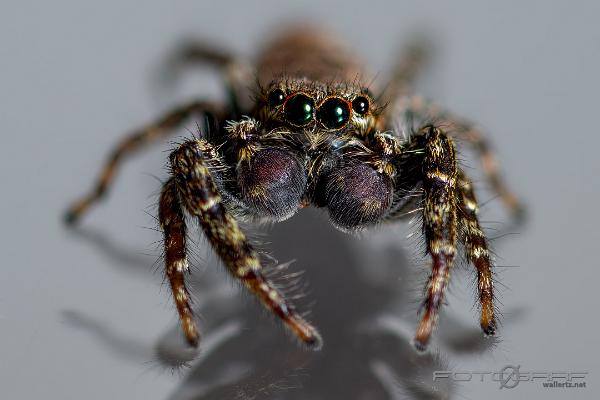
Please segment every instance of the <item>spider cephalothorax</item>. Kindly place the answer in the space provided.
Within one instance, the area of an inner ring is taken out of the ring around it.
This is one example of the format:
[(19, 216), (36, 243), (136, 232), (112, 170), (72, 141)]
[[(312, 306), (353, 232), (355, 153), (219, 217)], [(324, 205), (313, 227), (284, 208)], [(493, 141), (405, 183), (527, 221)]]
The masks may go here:
[(243, 90), (251, 79), (239, 71), (252, 69), (226, 54), (201, 46), (192, 46), (181, 53), (184, 61), (197, 60), (209, 61), (223, 68), (231, 98), (228, 104), (193, 102), (174, 111), (156, 123), (135, 133), (116, 149), (92, 193), (72, 206), (66, 218), (72, 224), (106, 191), (123, 156), (145, 143), (166, 134), (195, 114), (203, 114), (209, 120), (201, 137), (183, 143), (170, 154), (171, 178), (164, 184), (159, 202), (159, 219), (164, 235), (165, 270), (187, 340), (194, 346), (198, 343), (199, 335), (192, 313), (183, 275), (188, 271), (185, 213), (198, 220), (207, 239), (230, 273), (242, 283), (303, 342), (316, 349), (322, 344), (317, 330), (301, 316), (265, 274), (257, 252), (238, 224), (238, 220), (280, 221), (293, 215), (299, 208), (310, 205), (327, 209), (332, 223), (342, 230), (353, 231), (415, 215), (421, 215), (427, 253), (432, 259), (431, 273), (426, 288), (422, 315), (415, 337), (417, 348), (424, 348), (429, 340), (447, 287), (458, 246), (463, 245), (466, 260), (476, 268), (481, 328), (488, 335), (496, 331), (492, 262), (485, 237), (477, 219), (478, 205), (471, 182), (457, 161), (454, 137), (473, 144), (483, 160), (483, 169), (493, 188), (512, 211), (520, 211), (519, 204), (498, 176), (492, 154), (479, 132), (471, 124), (409, 94), (410, 85), (423, 59), (423, 51), (412, 47), (394, 71), (393, 77), (385, 89), (390, 105), (384, 110), (360, 81), (361, 67), (352, 56), (328, 37), (309, 30), (298, 30), (279, 37), (258, 57), (255, 70), (258, 84), (253, 104), (247, 105), (248, 94)]

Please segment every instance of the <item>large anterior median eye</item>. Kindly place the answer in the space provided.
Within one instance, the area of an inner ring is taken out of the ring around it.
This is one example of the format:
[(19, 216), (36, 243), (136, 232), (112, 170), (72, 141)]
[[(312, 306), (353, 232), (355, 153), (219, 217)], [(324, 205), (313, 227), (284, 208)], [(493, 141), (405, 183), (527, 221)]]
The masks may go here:
[(303, 126), (311, 122), (313, 118), (315, 109), (314, 102), (311, 98), (303, 94), (296, 94), (287, 100), (284, 105), (284, 111), (287, 122), (296, 126)]
[(317, 112), (317, 118), (327, 129), (338, 129), (344, 126), (348, 122), (350, 115), (350, 110), (347, 102), (338, 98), (329, 98), (319, 108)]

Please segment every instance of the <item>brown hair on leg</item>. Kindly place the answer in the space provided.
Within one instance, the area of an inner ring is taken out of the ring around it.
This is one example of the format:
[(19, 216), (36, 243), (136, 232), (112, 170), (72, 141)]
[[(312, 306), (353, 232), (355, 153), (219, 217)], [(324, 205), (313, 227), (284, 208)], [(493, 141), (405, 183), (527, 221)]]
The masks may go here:
[(481, 308), (480, 322), (481, 328), (485, 334), (490, 335), (495, 334), (496, 328), (496, 322), (494, 311), (493, 298), (494, 300), (493, 285), (492, 264), (486, 238), (477, 219), (478, 205), (473, 189), (471, 181), (460, 171), (459, 178), (459, 192), (458, 201), (460, 213), (459, 217), (460, 235), (464, 246), (468, 261), (471, 262), (476, 269), (477, 273), (479, 303)]
[(190, 305), (189, 294), (185, 284), (185, 274), (188, 270), (188, 264), (186, 252), (186, 226), (183, 211), (179, 201), (175, 179), (171, 178), (164, 186), (159, 200), (159, 221), (164, 233), (164, 244), (165, 274), (169, 282), (184, 333), (189, 344), (195, 347), (199, 341), (199, 333), (193, 318), (193, 312)]
[(427, 127), (422, 130), (425, 137), (425, 154), (423, 162), (423, 186), (425, 193), (424, 202), (423, 219), (427, 250), (433, 260), (432, 271), (426, 289), (426, 298), (424, 302), (424, 313), (418, 326), (414, 341), (415, 346), (420, 350), (424, 350), (429, 342), (448, 283), (456, 252), (457, 223), (456, 196), (456, 187), (457, 171), (455, 151), (451, 138), (443, 134), (439, 129), (432, 127)]

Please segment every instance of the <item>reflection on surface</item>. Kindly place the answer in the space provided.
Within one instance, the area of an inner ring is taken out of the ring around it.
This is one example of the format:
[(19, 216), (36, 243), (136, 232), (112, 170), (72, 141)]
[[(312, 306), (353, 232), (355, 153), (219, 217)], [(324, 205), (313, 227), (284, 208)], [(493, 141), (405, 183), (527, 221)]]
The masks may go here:
[[(432, 382), (432, 371), (448, 368), (453, 356), (462, 353), (479, 353), (488, 350), (495, 342), (485, 339), (475, 325), (467, 328), (451, 318), (442, 316), (430, 353), (417, 354), (410, 343), (416, 321), (417, 298), (420, 292), (420, 279), (413, 279), (415, 268), (401, 249), (402, 235), (373, 245), (374, 239), (351, 237), (336, 231), (317, 210), (305, 210), (291, 220), (274, 226), (267, 237), (272, 254), (282, 261), (298, 260), (280, 272), (278, 281), (283, 287), (290, 286), (285, 276), (304, 270), (300, 277), (301, 289), (289, 289), (291, 295), (303, 294), (296, 302), (301, 310), (310, 310), (309, 319), (319, 328), (324, 340), (324, 346), (321, 352), (309, 352), (295, 344), (279, 325), (247, 294), (240, 295), (214, 264), (214, 257), (209, 257), (210, 267), (192, 277), (197, 310), (203, 335), (200, 353), (185, 347), (178, 325), (166, 332), (153, 349), (154, 354), (145, 354), (145, 360), (157, 357), (166, 368), (189, 364), (192, 368), (170, 400), (197, 399), (398, 399), (402, 398), (421, 399), (451, 398), (456, 389), (447, 382)], [(71, 322), (94, 333), (95, 337), (121, 355), (129, 355), (139, 362), (143, 353), (152, 351), (130, 339), (119, 338), (108, 329), (86, 317), (71, 312), (68, 316)], [(130, 267), (136, 261), (125, 255), (122, 247), (113, 244), (104, 236), (88, 232), (84, 237), (104, 252), (115, 252), (110, 258), (125, 260)], [(139, 265), (147, 271), (149, 265)]]

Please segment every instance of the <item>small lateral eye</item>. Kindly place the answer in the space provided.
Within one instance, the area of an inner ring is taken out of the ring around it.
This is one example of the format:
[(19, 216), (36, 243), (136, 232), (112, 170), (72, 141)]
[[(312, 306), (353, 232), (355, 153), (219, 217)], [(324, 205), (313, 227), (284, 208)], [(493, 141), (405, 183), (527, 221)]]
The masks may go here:
[(352, 105), (353, 110), (358, 114), (362, 115), (366, 114), (369, 110), (369, 101), (366, 97), (362, 96), (358, 96), (353, 100)]
[(350, 113), (349, 107), (347, 102), (338, 98), (329, 98), (319, 108), (317, 114), (318, 119), (327, 129), (338, 129), (343, 127), (349, 121)]
[(306, 95), (300, 93), (293, 96), (286, 101), (284, 107), (285, 119), (291, 124), (297, 126), (303, 126), (312, 121), (314, 114), (314, 108), (315, 110), (314, 101)]
[(275, 107), (280, 105), (284, 103), (285, 97), (285, 93), (280, 89), (274, 89), (268, 94), (268, 98), (267, 99), (268, 103), (271, 107)]

